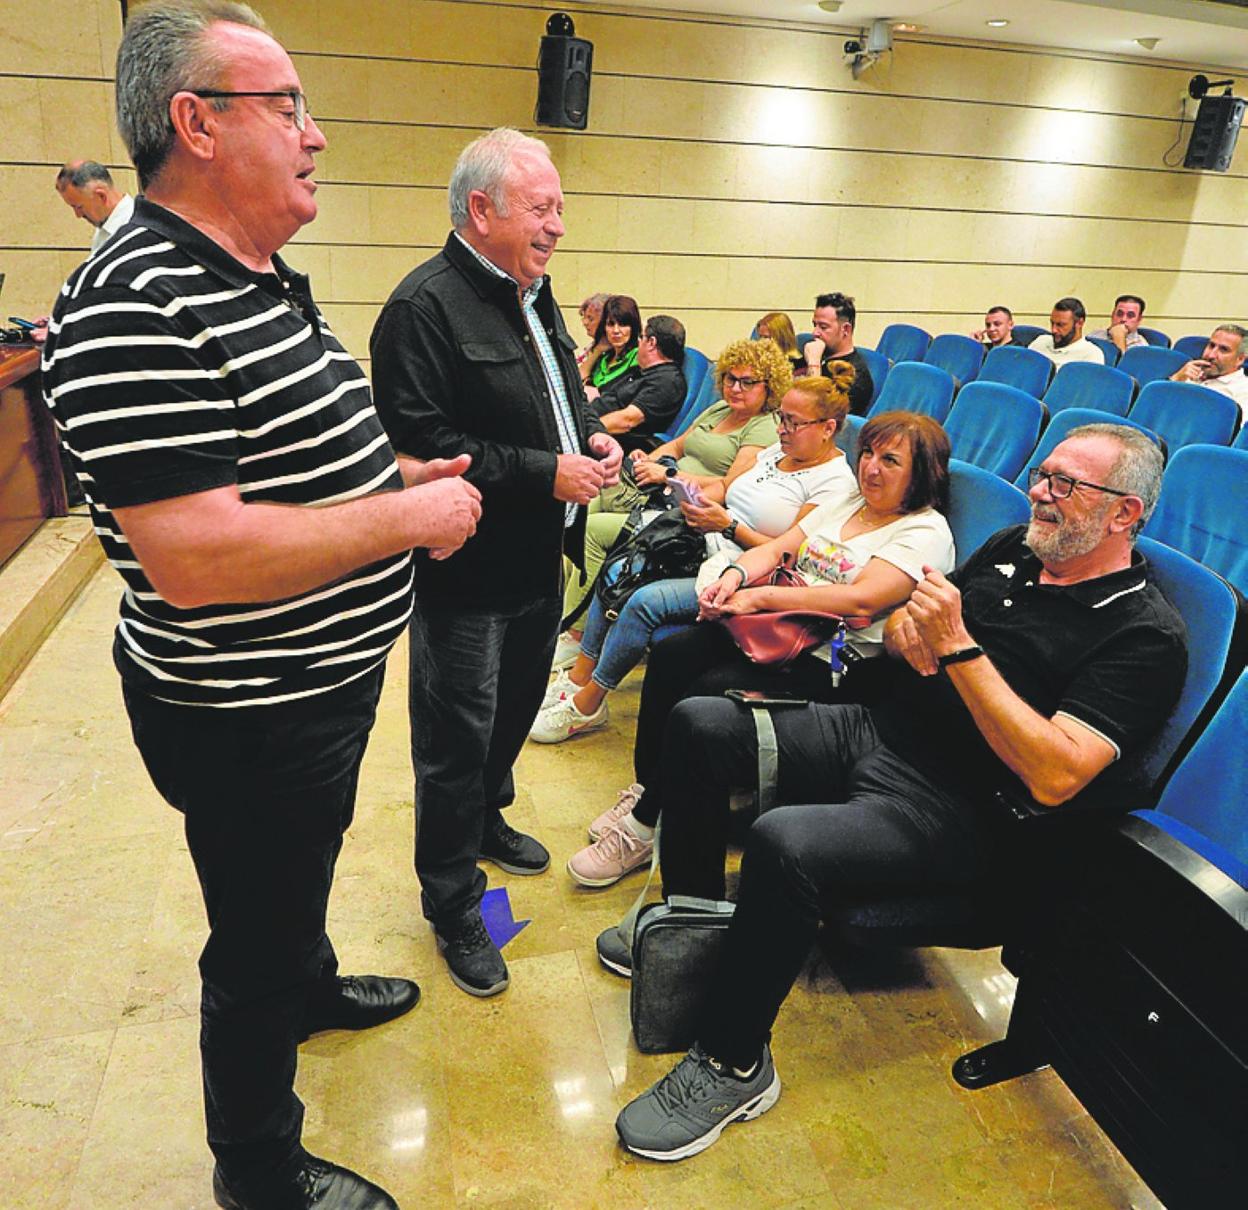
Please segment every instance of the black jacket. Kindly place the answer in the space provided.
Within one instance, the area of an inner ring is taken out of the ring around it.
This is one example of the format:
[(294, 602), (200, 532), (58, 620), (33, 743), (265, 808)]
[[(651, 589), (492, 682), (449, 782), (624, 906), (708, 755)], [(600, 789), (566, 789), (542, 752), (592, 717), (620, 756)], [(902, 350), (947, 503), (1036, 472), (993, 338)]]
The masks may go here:
[[(565, 505), (552, 496), (560, 442), (546, 382), (512, 282), (491, 275), (453, 233), (440, 253), (411, 272), (395, 289), (378, 318), (370, 342), (375, 405), (397, 452), (426, 459), (473, 455), (467, 478), (482, 492), (483, 515), (476, 534), (459, 552), (442, 562), (417, 553), (415, 572), (417, 592), (477, 600), (527, 600), (559, 593), (563, 548), (580, 565), (586, 512), (580, 509), (574, 526), (564, 531)], [(559, 360), (583, 454), (589, 434), (605, 431), (586, 403), (575, 359), (575, 346), (564, 325), (547, 279), (534, 305)]]

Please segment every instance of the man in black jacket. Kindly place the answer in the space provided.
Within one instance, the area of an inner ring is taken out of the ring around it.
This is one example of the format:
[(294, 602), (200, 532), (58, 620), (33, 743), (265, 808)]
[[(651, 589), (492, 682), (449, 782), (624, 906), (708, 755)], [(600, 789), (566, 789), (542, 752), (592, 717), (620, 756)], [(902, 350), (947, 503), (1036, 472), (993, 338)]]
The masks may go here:
[(379, 318), (370, 342), (377, 407), (401, 461), (439, 459), (448, 451), (472, 455), (468, 479), (481, 491), (483, 515), (475, 540), (449, 560), (417, 555), (411, 638), (410, 708), (416, 789), (416, 869), (422, 885), (422, 903), (457, 986), (475, 996), (495, 995), (508, 985), (507, 967), (481, 921), (480, 903), (487, 880), (475, 863), (483, 858), (514, 874), (540, 874), (550, 858), (542, 844), (509, 828), (500, 812), (515, 799), (512, 767), (543, 698), (561, 612), (561, 555), (580, 563), (587, 503), (618, 478), (622, 450), (587, 406), (575, 360), (575, 347), (556, 306), (545, 268), (563, 231), (561, 181), (543, 142), (500, 128), (469, 144), (455, 166), (448, 190), (453, 231), (441, 252), (411, 272), (395, 290)]
[(648, 320), (639, 341), (637, 363), (641, 370), (640, 376), (610, 384), (599, 393), (593, 386), (585, 388), (591, 404), (607, 431), (616, 436), (626, 453), (636, 449), (651, 451), (661, 443), (656, 435), (670, 428), (685, 400), (687, 385), (682, 367), (685, 348), (685, 327), (673, 316), (655, 315)]

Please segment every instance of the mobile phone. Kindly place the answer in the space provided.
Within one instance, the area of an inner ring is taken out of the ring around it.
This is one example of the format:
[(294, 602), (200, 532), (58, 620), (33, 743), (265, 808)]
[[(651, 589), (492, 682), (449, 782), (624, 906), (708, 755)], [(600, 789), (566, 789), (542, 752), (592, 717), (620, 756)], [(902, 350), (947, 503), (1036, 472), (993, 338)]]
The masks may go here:
[(761, 690), (736, 688), (731, 688), (724, 691), (725, 696), (740, 703), (752, 706), (803, 706), (809, 704), (808, 699), (782, 693), (768, 693)]
[(672, 468), (667, 471), (667, 485), (673, 497), (679, 502), (699, 506), (704, 506), (705, 502), (699, 487), (694, 483), (680, 478)]
[(9, 316), (9, 321), (24, 331), (32, 331), (38, 326), (31, 321), (15, 316)]

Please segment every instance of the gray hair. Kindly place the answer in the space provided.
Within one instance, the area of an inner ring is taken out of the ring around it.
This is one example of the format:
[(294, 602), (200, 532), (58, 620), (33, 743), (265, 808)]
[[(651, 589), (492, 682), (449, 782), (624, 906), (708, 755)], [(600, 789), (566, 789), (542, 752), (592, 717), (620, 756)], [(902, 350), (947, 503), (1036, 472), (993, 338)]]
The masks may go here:
[(456, 231), (467, 227), (469, 219), (469, 194), (474, 191), (485, 192), (500, 215), (507, 216), (507, 208), (505, 188), (507, 175), (516, 156), (526, 151), (550, 158), (550, 149), (544, 142), (513, 129), (504, 127), (494, 129), (470, 143), (461, 153), (452, 172), (448, 188), (448, 196), (451, 224)]
[(1133, 540), (1153, 512), (1160, 491), (1164, 466), (1164, 457), (1156, 442), (1141, 430), (1125, 425), (1104, 422), (1078, 426), (1066, 434), (1063, 441), (1102, 436), (1115, 440), (1120, 445), (1120, 453), (1109, 473), (1106, 486), (1140, 498), (1143, 504), (1141, 516), (1130, 532), (1129, 537)]
[[(205, 35), (211, 26), (222, 21), (270, 32), (262, 18), (250, 6), (230, 0), (157, 0), (130, 13), (116, 59), (116, 105), (118, 126), (144, 188), (158, 176), (174, 145), (175, 135), (169, 111), (170, 100), (177, 91), (216, 88), (229, 65), (225, 56)], [(218, 110), (228, 109), (229, 99), (218, 99), (213, 103)]]
[(71, 185), (74, 189), (83, 189), (95, 182), (102, 183), (110, 189), (114, 187), (113, 179), (108, 169), (96, 161), (84, 160), (65, 164), (59, 171), (56, 180), (56, 187), (59, 191)]
[(1222, 331), (1239, 337), (1242, 346), (1246, 337), (1248, 337), (1248, 330), (1242, 326), (1232, 323), (1223, 323), (1216, 326), (1213, 332)]
[(586, 311), (595, 308), (601, 311), (610, 295), (604, 292), (599, 292), (588, 296), (578, 305), (578, 312), (583, 315)]

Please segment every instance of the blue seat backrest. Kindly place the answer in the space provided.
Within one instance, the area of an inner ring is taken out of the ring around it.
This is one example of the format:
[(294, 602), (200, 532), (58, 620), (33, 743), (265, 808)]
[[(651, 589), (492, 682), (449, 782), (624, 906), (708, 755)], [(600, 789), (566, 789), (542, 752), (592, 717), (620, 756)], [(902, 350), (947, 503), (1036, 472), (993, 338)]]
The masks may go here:
[(902, 362), (895, 364), (889, 373), (882, 391), (867, 413), (869, 417), (893, 409), (921, 413), (929, 416), (942, 423), (949, 412), (955, 390), (954, 378), (942, 369), (919, 362)]
[(960, 391), (945, 422), (954, 457), (989, 471), (1012, 483), (1035, 446), (1045, 417), (1045, 405), (1027, 393), (1003, 384), (972, 382)]
[(957, 562), (961, 564), (990, 536), (1002, 528), (1026, 522), (1030, 516), (1030, 502), (1025, 494), (993, 473), (958, 459), (950, 459), (950, 506), (947, 519), (954, 538)]
[(952, 334), (936, 335), (922, 359), (924, 363), (942, 368), (952, 375), (960, 386), (975, 380), (984, 359), (984, 347), (978, 342), (964, 335)]
[(875, 350), (887, 357), (895, 364), (902, 361), (921, 361), (931, 341), (930, 334), (917, 326), (906, 324), (890, 324), (884, 330)]
[(1243, 424), (1235, 440), (1232, 444), (1232, 448), (1239, 449), (1248, 450), (1248, 424)]
[(1030, 470), (1040, 464), (1071, 430), (1084, 424), (1101, 423), (1121, 424), (1138, 429), (1145, 433), (1161, 447), (1164, 456), (1166, 452), (1165, 442), (1153, 431), (1128, 417), (1120, 417), (1094, 409), (1082, 408), (1068, 408), (1052, 418), (1015, 482), (1021, 490), (1027, 490), (1027, 477)]
[(801, 332), (796, 335), (796, 343), (799, 352), (804, 352), (805, 346), (813, 337), (813, 332)]
[(871, 404), (878, 399), (893, 363), (887, 357), (875, 350), (860, 347), (856, 350), (866, 362), (872, 377), (873, 389)]
[(989, 351), (977, 377), (977, 381), (996, 381), (1023, 390), (1039, 399), (1043, 396), (1052, 375), (1053, 365), (1048, 358), (1032, 350), (1015, 346), (1006, 346)]
[(1138, 330), (1139, 334), (1145, 338), (1150, 346), (1170, 348), (1172, 343), (1170, 337), (1159, 330), (1141, 326)]
[(836, 441), (852, 468), (856, 468), (858, 458), (859, 438), (862, 427), (865, 423), (865, 417), (848, 415), (836, 434)]
[(1114, 343), (1106, 338), (1090, 336), (1086, 338), (1103, 352), (1105, 365), (1112, 367), (1120, 360), (1120, 351)]
[(1240, 605), (1235, 591), (1222, 577), (1176, 550), (1142, 535), (1136, 546), (1149, 562), (1152, 579), (1184, 620), (1188, 634), (1188, 670), (1180, 700), (1163, 727), (1141, 756), (1142, 773), (1151, 782), (1157, 782), (1224, 676)]
[(1051, 416), (1070, 407), (1093, 408), (1124, 417), (1129, 411), (1136, 389), (1135, 380), (1117, 368), (1076, 361), (1064, 366), (1055, 376), (1044, 396), (1044, 402)]
[(663, 433), (657, 435), (662, 443), (680, 434), (709, 403), (708, 386), (710, 395), (714, 395), (714, 382), (713, 365), (705, 354), (691, 347), (686, 347), (683, 365), (687, 388), (685, 400), (669, 428)]
[(1180, 447), (1196, 443), (1226, 445), (1230, 442), (1240, 415), (1238, 405), (1229, 397), (1207, 387), (1195, 384), (1156, 380), (1143, 386), (1129, 414), (1130, 418), (1160, 434), (1166, 441), (1172, 454)]
[(1180, 368), (1188, 359), (1176, 350), (1149, 345), (1129, 348), (1122, 355), (1118, 363), (1119, 369), (1135, 378), (1142, 388), (1149, 382), (1168, 378)]
[(1243, 673), (1170, 779), (1156, 809), (1136, 813), (1160, 827), (1216, 865), (1241, 886), (1248, 889), (1248, 812), (1243, 808), (1248, 799), (1248, 765), (1243, 749), (1248, 730), (1248, 671)]
[(1188, 360), (1197, 359), (1201, 357), (1208, 342), (1208, 336), (1190, 335), (1179, 338), (1173, 345), (1174, 350), (1181, 353)]
[(1225, 577), (1243, 594), (1248, 595), (1248, 451), (1209, 445), (1190, 445), (1176, 451), (1165, 470), (1160, 496), (1155, 510), (1144, 528), (1144, 534), (1179, 550)]
[(1013, 330), (1014, 338), (1028, 345), (1041, 335), (1050, 334), (1050, 329), (1041, 326), (1015, 323)]

